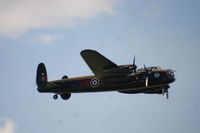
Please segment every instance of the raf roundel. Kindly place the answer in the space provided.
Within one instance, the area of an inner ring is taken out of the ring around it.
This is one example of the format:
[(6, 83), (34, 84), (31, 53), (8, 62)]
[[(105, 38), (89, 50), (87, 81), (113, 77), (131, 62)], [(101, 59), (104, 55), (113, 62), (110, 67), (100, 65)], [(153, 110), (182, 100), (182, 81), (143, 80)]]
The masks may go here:
[(160, 77), (160, 73), (157, 72), (154, 74), (155, 78), (159, 78)]
[(98, 87), (99, 83), (99, 79), (95, 78), (91, 79), (90, 83), (91, 87), (96, 88), (94, 87)]

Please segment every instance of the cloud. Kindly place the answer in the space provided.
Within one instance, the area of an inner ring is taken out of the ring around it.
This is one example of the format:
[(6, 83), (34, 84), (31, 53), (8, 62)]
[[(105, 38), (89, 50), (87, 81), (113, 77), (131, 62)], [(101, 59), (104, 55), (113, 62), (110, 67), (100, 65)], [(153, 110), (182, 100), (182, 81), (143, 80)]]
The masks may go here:
[(43, 44), (48, 45), (53, 43), (53, 41), (60, 40), (64, 38), (64, 35), (62, 34), (40, 34), (38, 35), (37, 35), (31, 38), (32, 42), (38, 42)]
[(14, 133), (16, 126), (13, 120), (9, 118), (5, 118), (7, 119), (3, 119), (4, 124), (5, 122), (4, 126), (0, 126), (0, 133)]
[(142, 15), (147, 18), (151, 21), (155, 21), (160, 15), (160, 7), (158, 3), (153, 3), (149, 9), (145, 10), (144, 10)]
[(5, 36), (9, 37), (14, 38), (21, 36), (31, 29), (44, 28), (67, 27), (74, 26), (74, 21), (77, 19), (87, 19), (98, 16), (102, 14), (112, 15), (116, 14), (112, 7), (117, 3), (122, 0), (0, 0), (0, 33)]

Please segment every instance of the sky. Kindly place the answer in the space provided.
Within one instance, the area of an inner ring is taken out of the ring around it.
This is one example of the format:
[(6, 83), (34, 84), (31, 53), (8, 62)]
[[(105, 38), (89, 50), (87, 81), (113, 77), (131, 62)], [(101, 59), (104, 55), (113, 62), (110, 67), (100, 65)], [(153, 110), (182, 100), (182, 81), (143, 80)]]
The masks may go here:
[[(70, 132), (77, 133), (109, 133), (113, 132), (118, 133), (124, 132), (129, 133), (161, 133), (178, 132), (187, 133), (189, 132), (196, 133), (200, 131), (199, 123), (200, 123), (199, 73), (200, 63), (199, 59), (200, 55), (200, 0), (106, 0), (8, 0), (0, 0), (0, 81), (1, 85), (0, 102), (0, 133), (42, 133), (46, 132), (51, 133), (57, 132), (62, 133)], [(117, 92), (88, 93), (78, 94), (73, 94), (69, 100), (65, 101), (60, 98), (53, 100), (53, 94), (42, 94), (37, 91), (37, 87), (35, 82), (37, 65), (41, 62), (44, 62), (46, 66), (49, 80), (54, 80), (59, 79), (64, 75), (70, 77), (74, 77), (88, 75), (92, 75), (91, 71), (80, 55), (80, 51), (84, 49), (93, 49), (99, 52), (117, 64), (131, 64), (135, 55), (137, 67), (150, 66), (158, 66), (175, 70), (176, 81), (170, 85), (168, 102), (162, 95), (133, 94), (135, 95), (122, 94)]]

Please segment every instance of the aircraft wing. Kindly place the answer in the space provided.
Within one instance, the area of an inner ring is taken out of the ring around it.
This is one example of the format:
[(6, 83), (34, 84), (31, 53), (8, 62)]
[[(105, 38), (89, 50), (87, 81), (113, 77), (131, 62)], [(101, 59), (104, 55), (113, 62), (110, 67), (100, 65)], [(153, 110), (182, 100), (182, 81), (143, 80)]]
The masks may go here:
[(110, 76), (108, 74), (103, 71), (106, 69), (112, 68), (117, 66), (117, 65), (102, 55), (96, 51), (87, 49), (88, 50), (85, 50), (81, 51), (81, 55), (82, 57), (85, 61), (89, 67), (93, 72), (96, 76), (96, 77), (101, 78), (106, 76)]

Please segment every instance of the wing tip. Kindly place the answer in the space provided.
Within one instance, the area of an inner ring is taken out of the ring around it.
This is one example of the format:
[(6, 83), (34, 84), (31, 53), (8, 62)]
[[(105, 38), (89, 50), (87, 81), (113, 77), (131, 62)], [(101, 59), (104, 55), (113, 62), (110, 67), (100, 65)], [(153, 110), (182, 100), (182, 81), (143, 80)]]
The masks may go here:
[(90, 49), (85, 49), (81, 51), (80, 54), (83, 55), (86, 53), (90, 53), (97, 52), (97, 51)]

